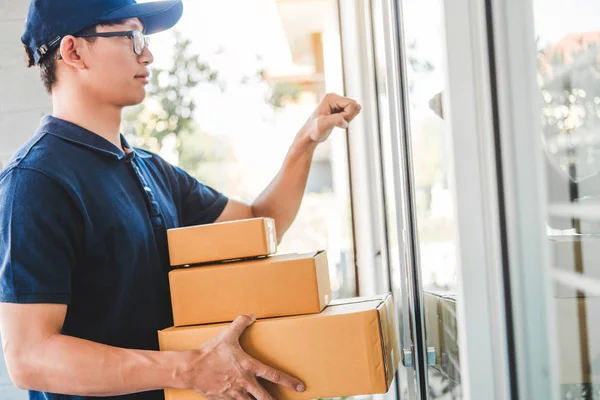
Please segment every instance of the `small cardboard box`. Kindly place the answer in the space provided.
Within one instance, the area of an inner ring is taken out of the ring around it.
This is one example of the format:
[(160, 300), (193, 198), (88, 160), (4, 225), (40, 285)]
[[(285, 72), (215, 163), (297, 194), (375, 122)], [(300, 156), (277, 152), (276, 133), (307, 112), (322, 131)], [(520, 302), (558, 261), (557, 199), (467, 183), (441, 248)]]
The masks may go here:
[[(253, 357), (268, 365), (302, 380), (306, 386), (306, 391), (301, 393), (261, 380), (265, 388), (277, 399), (309, 399), (385, 393), (390, 387), (400, 359), (396, 319), (391, 295), (370, 298), (356, 298), (332, 302), (323, 312), (316, 314), (258, 320), (244, 332), (240, 340), (242, 348)], [(159, 332), (160, 350), (165, 351), (180, 351), (198, 348), (202, 343), (215, 336), (230, 324), (215, 324), (202, 326), (168, 328)], [(198, 400), (202, 397), (191, 391), (167, 389), (165, 393), (166, 400)]]
[(233, 321), (239, 315), (252, 313), (258, 318), (263, 318), (318, 313), (324, 309), (331, 299), (331, 292), (327, 256), (325, 250), (306, 254), (295, 254), (277, 255), (261, 259), (176, 269), (169, 272), (172, 306), (175, 326), (181, 326)]
[(277, 251), (277, 239), (274, 220), (270, 218), (255, 218), (243, 220), (171, 229), (167, 230), (169, 252), (171, 266), (177, 266), (191, 264), (209, 263), (218, 261), (258, 257), (273, 254)]

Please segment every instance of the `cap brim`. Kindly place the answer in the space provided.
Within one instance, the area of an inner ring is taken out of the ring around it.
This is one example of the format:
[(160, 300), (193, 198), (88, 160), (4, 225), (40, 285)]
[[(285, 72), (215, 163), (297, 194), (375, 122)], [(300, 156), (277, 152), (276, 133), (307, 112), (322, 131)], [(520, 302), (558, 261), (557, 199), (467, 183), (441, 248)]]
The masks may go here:
[(178, 22), (182, 15), (183, 11), (183, 5), (181, 0), (169, 0), (167, 1), (160, 1), (136, 4), (132, 4), (121, 8), (99, 18), (98, 22), (105, 22), (123, 19), (135, 18), (139, 18), (144, 26), (145, 34), (151, 34), (163, 31), (171, 28)]

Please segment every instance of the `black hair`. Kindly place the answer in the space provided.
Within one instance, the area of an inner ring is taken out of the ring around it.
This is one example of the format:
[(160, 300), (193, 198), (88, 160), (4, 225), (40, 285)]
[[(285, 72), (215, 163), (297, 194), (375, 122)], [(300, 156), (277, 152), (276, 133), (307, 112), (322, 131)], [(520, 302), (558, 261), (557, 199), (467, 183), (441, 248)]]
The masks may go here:
[[(52, 89), (56, 82), (56, 68), (57, 62), (56, 58), (59, 53), (60, 47), (57, 47), (43, 56), (39, 63), (40, 71), (40, 76), (45, 89), (50, 94), (52, 93)], [(127, 20), (114, 20), (116, 21), (105, 22), (83, 29), (76, 34), (88, 34), (97, 33), (97, 26), (113, 26), (122, 24)], [(36, 66), (35, 65), (33, 54), (29, 48), (25, 45), (26, 59), (27, 68)], [(91, 43), (95, 42), (96, 38), (85, 38), (83, 39)]]

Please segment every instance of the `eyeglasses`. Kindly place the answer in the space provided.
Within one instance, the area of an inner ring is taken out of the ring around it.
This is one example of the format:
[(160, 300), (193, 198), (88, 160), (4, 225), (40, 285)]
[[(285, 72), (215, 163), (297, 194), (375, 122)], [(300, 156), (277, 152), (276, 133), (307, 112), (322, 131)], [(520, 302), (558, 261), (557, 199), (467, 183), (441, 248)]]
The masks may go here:
[[(144, 48), (149, 46), (150, 38), (139, 31), (135, 30), (131, 31), (109, 32), (98, 33), (82, 34), (77, 34), (73, 36), (82, 38), (91, 37), (101, 37), (105, 38), (116, 37), (126, 37), (132, 40), (134, 53), (140, 57), (143, 53)], [(60, 52), (57, 57), (57, 61), (58, 60), (62, 59)]]

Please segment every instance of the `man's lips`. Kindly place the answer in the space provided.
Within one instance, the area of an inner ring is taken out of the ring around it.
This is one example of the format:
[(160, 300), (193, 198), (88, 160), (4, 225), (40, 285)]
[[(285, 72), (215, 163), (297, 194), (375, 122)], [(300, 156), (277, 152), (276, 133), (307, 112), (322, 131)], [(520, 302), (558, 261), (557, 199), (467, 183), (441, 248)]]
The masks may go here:
[(146, 83), (148, 83), (148, 80), (149, 74), (140, 74), (135, 76), (135, 79), (138, 79), (144, 81)]

